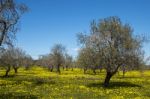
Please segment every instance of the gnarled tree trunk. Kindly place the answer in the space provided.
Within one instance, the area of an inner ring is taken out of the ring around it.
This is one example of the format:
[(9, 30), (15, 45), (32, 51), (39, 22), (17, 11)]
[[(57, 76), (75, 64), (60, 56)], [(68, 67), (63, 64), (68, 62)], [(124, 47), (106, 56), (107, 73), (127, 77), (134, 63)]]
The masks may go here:
[(13, 68), (16, 74), (17, 72), (18, 74), (18, 67), (14, 66), (13, 67)]
[(96, 73), (96, 69), (94, 67), (93, 72), (95, 75)]
[(113, 75), (113, 73), (109, 72), (107, 72), (104, 83), (104, 87), (108, 87), (110, 80)]
[(57, 71), (60, 75), (60, 64), (58, 64), (57, 67)]
[(53, 66), (51, 66), (50, 71), (51, 72), (53, 72)]
[(9, 65), (6, 71), (5, 76), (6, 77), (7, 77), (9, 72), (10, 72), (10, 67)]
[(0, 38), (0, 47), (2, 45), (6, 32), (6, 22), (4, 20), (0, 20), (0, 24), (4, 25), (3, 26), (3, 28)]
[(107, 70), (107, 72), (104, 83), (104, 87), (108, 87), (110, 80), (113, 75), (117, 73), (118, 69), (121, 65), (118, 65), (114, 71)]

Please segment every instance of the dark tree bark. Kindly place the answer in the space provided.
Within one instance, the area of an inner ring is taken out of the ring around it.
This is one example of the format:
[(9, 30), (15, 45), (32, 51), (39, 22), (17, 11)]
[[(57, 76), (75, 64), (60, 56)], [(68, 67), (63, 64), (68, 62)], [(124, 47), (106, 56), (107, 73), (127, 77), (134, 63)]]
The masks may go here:
[(57, 67), (57, 71), (60, 75), (60, 64), (59, 63)]
[(53, 72), (53, 66), (51, 66), (50, 71), (51, 72)]
[(18, 73), (18, 68), (14, 68), (15, 73)]
[(18, 67), (13, 66), (13, 68), (16, 74), (17, 72), (18, 74)]
[(104, 87), (108, 87), (110, 80), (113, 75), (113, 73), (109, 72), (107, 72), (106, 77), (104, 83)]
[(66, 71), (68, 71), (68, 66), (66, 66)]
[(5, 76), (6, 77), (7, 77), (9, 72), (10, 72), (10, 67), (9, 65), (6, 71)]
[(93, 73), (96, 74), (96, 69), (93, 69)]
[(118, 69), (121, 65), (118, 65), (114, 71), (107, 70), (107, 72), (104, 83), (104, 87), (108, 87), (110, 80), (113, 75), (117, 73)]
[(84, 74), (86, 74), (87, 68), (84, 68)]
[(3, 28), (2, 33), (0, 39), (0, 47), (2, 45), (6, 32), (6, 22), (2, 20), (0, 20), (0, 24), (2, 24), (4, 29)]

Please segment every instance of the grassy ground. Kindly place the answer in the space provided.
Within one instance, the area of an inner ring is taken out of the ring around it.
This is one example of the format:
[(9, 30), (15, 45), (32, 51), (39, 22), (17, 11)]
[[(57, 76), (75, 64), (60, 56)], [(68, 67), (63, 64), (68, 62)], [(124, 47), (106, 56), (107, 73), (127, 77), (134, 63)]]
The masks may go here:
[[(111, 80), (110, 86), (107, 88), (103, 88), (102, 84), (104, 80), (105, 75), (104, 71), (96, 75), (90, 74), (83, 74), (83, 71), (79, 69), (74, 69), (74, 71), (62, 71), (61, 75), (55, 74), (57, 73), (52, 73), (45, 69), (37, 67), (35, 67), (27, 71), (22, 68), (19, 69), (17, 75), (14, 75), (12, 70), (9, 77), (5, 78), (1, 76), (0, 79), (0, 99), (42, 99), (93, 99), (133, 99), (131, 98), (140, 99), (146, 99), (150, 98), (150, 71), (145, 71), (141, 76), (141, 73), (136, 71), (128, 72), (126, 74), (125, 78), (122, 78), (121, 72), (120, 75), (116, 74)], [(0, 70), (0, 75), (4, 75), (4, 70)]]

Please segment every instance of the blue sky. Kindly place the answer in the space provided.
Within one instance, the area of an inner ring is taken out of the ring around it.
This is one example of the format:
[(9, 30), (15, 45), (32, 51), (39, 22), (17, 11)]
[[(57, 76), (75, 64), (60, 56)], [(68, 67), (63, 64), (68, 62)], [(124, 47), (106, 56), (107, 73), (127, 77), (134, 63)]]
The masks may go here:
[[(22, 16), (20, 24), (21, 25), (21, 29), (17, 34), (17, 45), (21, 47), (22, 48), (34, 58), (37, 59), (39, 55), (46, 54), (50, 52), (51, 47), (55, 44), (60, 43), (66, 46), (68, 50), (68, 51), (71, 55), (76, 56), (77, 54), (77, 50), (79, 47), (77, 43), (76, 33), (81, 32), (89, 32), (89, 23), (94, 19), (98, 20), (109, 16), (119, 16), (124, 23), (129, 23), (134, 29), (134, 33), (142, 35), (142, 34), (146, 35), (147, 38), (150, 38), (150, 0), (22, 0), (20, 1), (26, 4), (27, 4), (30, 9), (30, 11)], [(150, 56), (150, 44), (145, 44), (144, 50), (145, 48), (146, 50), (146, 56)]]

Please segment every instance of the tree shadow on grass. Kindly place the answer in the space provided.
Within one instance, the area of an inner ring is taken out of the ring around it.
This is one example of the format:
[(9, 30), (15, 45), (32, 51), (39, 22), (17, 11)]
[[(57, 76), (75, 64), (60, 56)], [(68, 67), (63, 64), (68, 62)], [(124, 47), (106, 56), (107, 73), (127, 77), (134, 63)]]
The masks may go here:
[(7, 76), (3, 75), (5, 76), (0, 76), (0, 78), (13, 78), (17, 75), (9, 75)]
[(131, 78), (131, 79), (134, 78), (132, 79), (136, 78), (134, 79), (141, 78), (140, 76), (136, 77), (138, 76), (133, 76), (129, 77), (125, 76), (126, 77), (124, 77), (121, 76), (116, 78), (124, 79), (128, 78), (126, 79)]
[(24, 76), (33, 75), (37, 73), (29, 73), (23, 74), (15, 73), (13, 74), (9, 74), (8, 76), (2, 75), (0, 75), (0, 78), (11, 78), (18, 77), (21, 76), (19, 77)]
[(21, 75), (15, 74), (11, 74), (7, 76), (3, 75), (1, 75), (0, 78), (13, 78), (18, 77), (21, 76), (19, 77), (25, 76), (27, 75)]
[(44, 78), (34, 78), (36, 79), (32, 79), (32, 81), (34, 84), (35, 85), (50, 84), (54, 84), (57, 83), (53, 80)]
[(129, 76), (121, 77), (117, 77), (120, 78), (125, 79), (128, 78), (126, 79), (130, 78), (128, 79), (132, 78), (136, 78), (134, 79), (141, 78), (150, 78), (150, 76), (144, 75), (142, 76), (131, 76), (127, 77)]
[(128, 82), (110, 82), (109, 86), (108, 87), (104, 87), (103, 84), (104, 83), (92, 83), (87, 85), (87, 87), (92, 87), (103, 88), (101, 87), (110, 89), (112, 88), (123, 87), (143, 87), (137, 84), (135, 84)]
[[(37, 77), (31, 78), (26, 78), (14, 79), (14, 78), (10, 76), (11, 77), (2, 77), (4, 80), (9, 81), (10, 81), (9, 85), (19, 85), (24, 84), (22, 85), (28, 86), (29, 85), (34, 87), (35, 86), (39, 86), (45, 84), (50, 84), (48, 85), (56, 84), (56, 81), (52, 79), (46, 78), (41, 78)], [(6, 86), (9, 84), (7, 83), (1, 83), (0, 86)], [(9, 78), (11, 79), (6, 79)]]
[(17, 93), (13, 92), (11, 93), (0, 93), (0, 99), (38, 99), (38, 97), (34, 95), (22, 94)]

